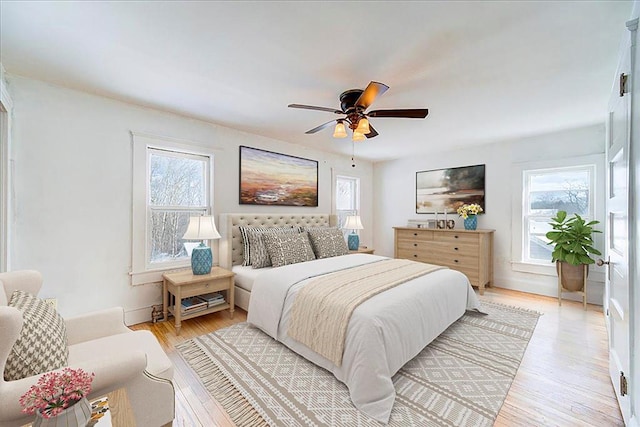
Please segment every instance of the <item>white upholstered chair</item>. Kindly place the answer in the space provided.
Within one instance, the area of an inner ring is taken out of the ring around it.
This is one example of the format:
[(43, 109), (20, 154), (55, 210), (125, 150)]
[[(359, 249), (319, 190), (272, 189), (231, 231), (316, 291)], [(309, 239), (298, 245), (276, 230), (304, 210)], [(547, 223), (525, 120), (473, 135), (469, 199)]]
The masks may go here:
[[(124, 313), (122, 308), (113, 308), (65, 319), (68, 349), (68, 366), (95, 373), (89, 398), (99, 397), (117, 389), (125, 388), (138, 427), (171, 425), (175, 412), (175, 397), (172, 383), (173, 365), (150, 331), (132, 331), (124, 325)], [(7, 305), (14, 290), (23, 290), (36, 296), (42, 285), (42, 277), (39, 272), (26, 270), (0, 274), (0, 370), (4, 373), (5, 363), (13, 345), (19, 336), (22, 326), (22, 316), (20, 311)], [(32, 421), (34, 417), (23, 414), (18, 399), (38, 380), (39, 375), (12, 381), (4, 381), (4, 375), (0, 375), (0, 427), (20, 426)]]

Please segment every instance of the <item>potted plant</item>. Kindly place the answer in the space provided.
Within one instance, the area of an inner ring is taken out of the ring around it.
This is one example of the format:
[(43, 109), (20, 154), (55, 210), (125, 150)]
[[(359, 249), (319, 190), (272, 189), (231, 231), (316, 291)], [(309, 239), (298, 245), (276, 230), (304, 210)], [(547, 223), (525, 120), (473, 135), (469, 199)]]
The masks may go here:
[(89, 374), (81, 369), (65, 368), (61, 371), (52, 371), (41, 376), (36, 384), (32, 386), (20, 399), (20, 403), (23, 407), (23, 412), (29, 414), (36, 414), (36, 419), (33, 426), (86, 426), (91, 416), (91, 407), (86, 397), (90, 391), (94, 374)]
[(588, 273), (588, 268), (583, 267), (595, 262), (589, 255), (601, 255), (601, 252), (594, 248), (593, 233), (601, 233), (592, 227), (600, 222), (595, 220), (587, 223), (580, 215), (576, 214), (569, 218), (566, 211), (558, 211), (550, 224), (554, 230), (545, 234), (550, 241), (547, 243), (555, 245), (552, 255), (552, 262), (556, 262), (556, 269), (560, 277), (562, 286), (569, 291), (581, 291), (584, 283), (584, 275)]

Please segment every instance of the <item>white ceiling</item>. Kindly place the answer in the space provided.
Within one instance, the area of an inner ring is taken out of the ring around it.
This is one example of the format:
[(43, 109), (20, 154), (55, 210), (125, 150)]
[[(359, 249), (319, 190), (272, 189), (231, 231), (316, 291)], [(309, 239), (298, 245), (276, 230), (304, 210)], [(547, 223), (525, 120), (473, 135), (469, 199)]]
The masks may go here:
[(13, 2), (1, 1), (1, 61), (7, 72), (201, 119), (237, 129), (327, 151), (351, 153), (350, 139), (333, 139), (331, 127), (311, 136), (303, 132), (338, 116), (331, 113), (286, 108), (289, 102), (339, 108), (338, 94), (349, 88), (363, 88), (373, 79), (391, 87), (371, 108), (430, 108), (425, 120), (379, 118), (370, 120), (381, 136), (356, 144), (356, 155), (373, 161), (500, 140), (603, 122), (626, 20), (633, 9), (631, 1), (605, 2), (232, 2)]

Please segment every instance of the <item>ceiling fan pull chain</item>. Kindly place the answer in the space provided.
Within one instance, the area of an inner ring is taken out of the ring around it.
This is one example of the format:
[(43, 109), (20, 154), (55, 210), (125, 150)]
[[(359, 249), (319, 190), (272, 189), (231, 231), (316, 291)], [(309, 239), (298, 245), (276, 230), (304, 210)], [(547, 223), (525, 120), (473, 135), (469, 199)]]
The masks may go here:
[(356, 167), (354, 159), (355, 147), (355, 143), (352, 139), (352, 159), (351, 157), (352, 163), (352, 167), (354, 168)]

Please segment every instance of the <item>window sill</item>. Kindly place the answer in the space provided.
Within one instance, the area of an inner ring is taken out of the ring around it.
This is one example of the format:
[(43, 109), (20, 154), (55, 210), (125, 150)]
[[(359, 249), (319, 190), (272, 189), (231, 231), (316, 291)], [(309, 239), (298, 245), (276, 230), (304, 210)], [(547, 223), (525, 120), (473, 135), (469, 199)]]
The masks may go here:
[(156, 283), (162, 282), (164, 273), (190, 268), (190, 263), (182, 265), (171, 265), (173, 266), (155, 270), (151, 270), (136, 272), (128, 272), (131, 277), (131, 285), (135, 286)]
[(555, 276), (557, 275), (555, 267), (555, 264), (539, 264), (520, 262), (511, 262), (511, 266), (513, 271), (543, 275), (550, 276)]
[[(511, 262), (512, 271), (548, 276), (557, 277), (557, 274), (555, 264), (548, 263), (550, 265), (542, 264), (527, 263), (518, 261), (519, 262)], [(601, 268), (594, 265), (589, 265), (589, 271), (588, 280), (592, 282), (604, 283), (605, 281), (604, 269)]]

